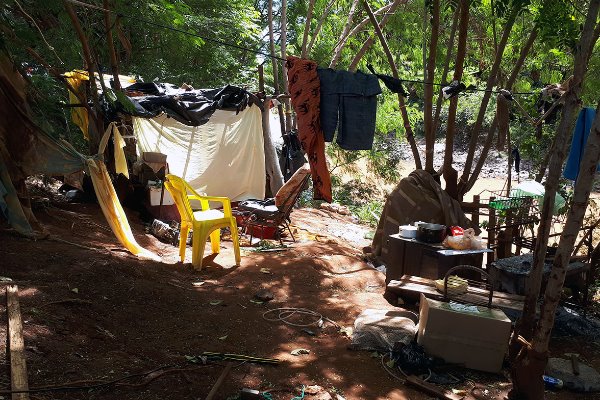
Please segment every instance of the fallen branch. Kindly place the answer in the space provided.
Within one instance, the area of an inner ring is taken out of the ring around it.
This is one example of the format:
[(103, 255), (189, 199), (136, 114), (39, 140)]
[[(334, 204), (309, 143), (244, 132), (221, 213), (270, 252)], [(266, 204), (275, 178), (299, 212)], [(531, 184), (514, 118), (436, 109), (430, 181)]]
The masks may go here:
[(52, 236), (48, 236), (48, 240), (57, 242), (71, 245), (80, 248), (104, 253), (105, 252), (103, 249), (90, 247), (91, 246), (87, 246), (72, 242)]
[(77, 303), (82, 304), (91, 305), (94, 303), (93, 302), (86, 300), (79, 299), (73, 298), (69, 298), (67, 299), (59, 300), (46, 303), (42, 304), (36, 307), (39, 309), (46, 307), (50, 305), (60, 304), (67, 303)]

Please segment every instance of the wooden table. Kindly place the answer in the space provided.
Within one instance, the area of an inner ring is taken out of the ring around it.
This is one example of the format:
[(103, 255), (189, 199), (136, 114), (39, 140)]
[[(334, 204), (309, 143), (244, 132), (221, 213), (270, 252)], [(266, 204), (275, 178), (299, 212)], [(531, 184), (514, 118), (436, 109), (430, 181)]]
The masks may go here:
[[(443, 300), (443, 294), (436, 289), (433, 280), (425, 278), (408, 275), (403, 275), (399, 280), (392, 280), (387, 284), (386, 293), (387, 297), (394, 295), (410, 302), (418, 300), (420, 294), (423, 293), (426, 297), (439, 300)], [(493, 292), (492, 306), (503, 309), (522, 311), (524, 304), (524, 296), (517, 295), (500, 292)], [(454, 296), (465, 302), (480, 304), (482, 300), (487, 298), (488, 292), (480, 288), (469, 287), (466, 294), (458, 296)]]
[(453, 267), (459, 265), (470, 265), (478, 267), (482, 267), (483, 253), (491, 252), (493, 250), (488, 249), (474, 250), (456, 250), (448, 249), (440, 244), (433, 244), (421, 242), (416, 240), (402, 237), (398, 234), (388, 235), (388, 252), (384, 257), (384, 261), (386, 265), (386, 282), (399, 279), (404, 275), (410, 275), (433, 279), (443, 278), (448, 270)]

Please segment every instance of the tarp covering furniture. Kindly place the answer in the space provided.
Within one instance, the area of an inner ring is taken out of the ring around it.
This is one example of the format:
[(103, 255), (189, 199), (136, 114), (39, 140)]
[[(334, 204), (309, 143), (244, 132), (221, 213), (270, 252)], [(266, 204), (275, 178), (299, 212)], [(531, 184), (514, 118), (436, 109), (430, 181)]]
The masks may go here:
[[(427, 171), (421, 170), (415, 170), (409, 176), (402, 179), (387, 199), (373, 239), (373, 254), (378, 257), (385, 256), (388, 252), (386, 240), (390, 234), (398, 233), (399, 226), (419, 221), (443, 224), (447, 226), (457, 225), (465, 228), (472, 227), (472, 223), (465, 215), (458, 202), (450, 197)], [(478, 233), (479, 227), (473, 227)]]
[(138, 244), (133, 234), (125, 213), (119, 201), (105, 166), (102, 155), (107, 145), (110, 135), (114, 135), (115, 150), (118, 168), (123, 168), (124, 156), (122, 146), (122, 139), (115, 125), (111, 123), (107, 129), (101, 141), (99, 151), (94, 157), (88, 157), (79, 153), (67, 142), (54, 139), (40, 130), (37, 136), (35, 148), (30, 157), (25, 161), (26, 169), (31, 173), (42, 173), (52, 175), (62, 175), (71, 174), (85, 169), (90, 175), (99, 204), (113, 232), (121, 244), (133, 254), (145, 259), (161, 260), (156, 254), (145, 249)]
[(158, 152), (166, 154), (170, 172), (185, 179), (194, 190), (213, 196), (222, 196), (237, 201), (253, 198), (264, 198), (266, 182), (261, 110), (257, 107), (251, 106), (238, 113), (226, 110), (215, 110), (208, 123), (198, 126), (185, 125), (165, 114), (152, 118), (133, 117), (134, 132), (137, 138), (138, 154), (145, 152)]

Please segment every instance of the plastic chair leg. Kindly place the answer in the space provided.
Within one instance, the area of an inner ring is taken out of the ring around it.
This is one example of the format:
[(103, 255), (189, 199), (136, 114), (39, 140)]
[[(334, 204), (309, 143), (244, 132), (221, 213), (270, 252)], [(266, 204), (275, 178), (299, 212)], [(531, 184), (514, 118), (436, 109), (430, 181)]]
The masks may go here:
[(239, 238), (237, 226), (235, 220), (231, 222), (230, 227), (233, 244), (234, 248), (234, 252), (235, 256), (236, 266), (239, 266), (241, 262), (241, 258), (239, 244)]
[(193, 231), (192, 257), (192, 264), (195, 270), (202, 270), (202, 264), (204, 252), (206, 241), (208, 234), (203, 228), (198, 228)]
[(218, 254), (220, 251), (220, 229), (215, 229), (210, 235), (210, 237), (212, 252)]
[(189, 227), (182, 227), (180, 231), (179, 250), (180, 259), (182, 263), (185, 261), (185, 253), (187, 245), (187, 239), (189, 232)]

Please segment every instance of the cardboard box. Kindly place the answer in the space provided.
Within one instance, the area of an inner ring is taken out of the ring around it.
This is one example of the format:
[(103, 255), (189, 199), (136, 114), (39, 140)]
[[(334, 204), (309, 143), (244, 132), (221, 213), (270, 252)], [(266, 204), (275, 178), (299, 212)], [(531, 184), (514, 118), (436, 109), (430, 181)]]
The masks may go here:
[(497, 372), (501, 370), (504, 357), (507, 350), (512, 325), (511, 322), (501, 310), (478, 306), (460, 304), (452, 302), (448, 303), (429, 299), (421, 293), (420, 308), (420, 320), (418, 334), (418, 343), (423, 346), (428, 354), (442, 358), (447, 362), (461, 364), (468, 368), (490, 372)]

